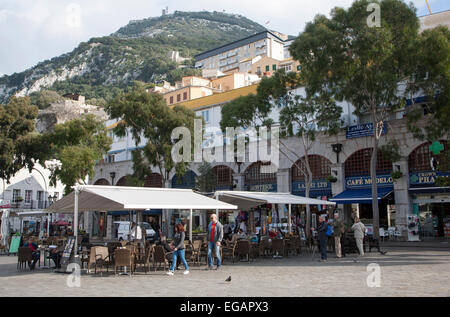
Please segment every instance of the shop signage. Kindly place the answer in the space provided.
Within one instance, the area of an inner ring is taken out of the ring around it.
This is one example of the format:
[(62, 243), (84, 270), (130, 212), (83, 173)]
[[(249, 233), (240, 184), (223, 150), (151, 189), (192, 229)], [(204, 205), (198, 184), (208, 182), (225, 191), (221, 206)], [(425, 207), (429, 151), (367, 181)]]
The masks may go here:
[[(331, 190), (331, 183), (330, 183), (325, 180), (313, 180), (310, 189), (313, 190), (324, 190), (328, 189)], [(298, 191), (302, 192), (306, 190), (305, 182), (301, 181), (296, 181), (298, 182), (292, 182), (292, 191), (294, 192), (298, 192)]]
[(0, 209), (3, 208), (11, 208), (10, 201), (8, 200), (0, 200)]
[[(364, 124), (352, 126), (347, 127), (346, 136), (347, 139), (363, 137), (368, 136), (372, 136), (373, 134), (373, 124), (371, 123), (366, 123), (368, 124)], [(382, 134), (386, 134), (386, 126), (384, 125), (383, 127)]]
[(441, 176), (450, 177), (450, 172), (445, 173), (443, 172), (432, 171), (428, 172), (410, 173), (410, 185), (434, 185), (437, 176)]
[(262, 192), (277, 192), (277, 184), (275, 183), (271, 183), (273, 184), (260, 184), (250, 185), (248, 186), (249, 190), (249, 191)]
[[(371, 177), (369, 176), (362, 176), (360, 177), (350, 177), (346, 178), (346, 188), (350, 189), (353, 188), (367, 188), (371, 187), (372, 183)], [(393, 186), (393, 180), (391, 176), (389, 175), (378, 175), (377, 178), (377, 183), (379, 187), (388, 186)]]

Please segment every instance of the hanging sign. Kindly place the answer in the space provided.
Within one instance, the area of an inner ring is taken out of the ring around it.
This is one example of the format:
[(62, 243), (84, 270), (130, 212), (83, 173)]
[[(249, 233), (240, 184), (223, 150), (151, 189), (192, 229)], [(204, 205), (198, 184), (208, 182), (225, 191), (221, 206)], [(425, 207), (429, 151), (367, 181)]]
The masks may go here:
[[(363, 137), (368, 136), (372, 136), (373, 134), (373, 124), (371, 123), (367, 123), (365, 124), (350, 126), (348, 127), (346, 133), (346, 138), (349, 139)], [(383, 125), (382, 135), (386, 133), (386, 125)]]

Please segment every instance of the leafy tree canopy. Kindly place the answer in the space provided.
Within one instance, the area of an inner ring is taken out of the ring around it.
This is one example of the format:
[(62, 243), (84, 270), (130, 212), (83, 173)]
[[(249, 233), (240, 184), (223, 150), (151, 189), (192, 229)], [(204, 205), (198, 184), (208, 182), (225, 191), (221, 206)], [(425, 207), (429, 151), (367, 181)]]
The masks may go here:
[(37, 116), (38, 110), (36, 106), (30, 106), (30, 97), (20, 98), (12, 97), (7, 105), (0, 105), (0, 178), (8, 180), (24, 167), (32, 169), (35, 161), (34, 158), (35, 156), (30, 147), (37, 142), (33, 134), (34, 128), (34, 121)]
[(194, 120), (195, 116), (194, 112), (181, 106), (169, 107), (167, 106), (163, 97), (158, 93), (153, 94), (147, 93), (142, 85), (137, 82), (130, 92), (121, 94), (109, 103), (106, 109), (111, 118), (120, 119), (120, 124), (114, 129), (114, 133), (119, 136), (124, 136), (129, 132), (138, 147), (144, 137), (147, 140), (144, 146), (133, 151), (133, 166), (136, 176), (144, 177), (148, 176), (152, 173), (151, 166), (157, 167), (163, 179), (163, 184), (167, 181), (170, 173), (174, 168), (179, 175), (184, 174), (188, 166), (189, 162), (181, 162), (177, 163), (172, 160), (171, 150), (176, 141), (171, 138), (172, 131), (178, 127), (187, 127), (193, 136)]

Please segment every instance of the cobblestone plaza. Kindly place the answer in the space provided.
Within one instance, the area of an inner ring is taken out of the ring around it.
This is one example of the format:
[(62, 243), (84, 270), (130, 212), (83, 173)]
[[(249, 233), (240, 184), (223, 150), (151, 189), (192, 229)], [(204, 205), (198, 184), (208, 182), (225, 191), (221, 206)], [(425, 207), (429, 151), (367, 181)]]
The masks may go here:
[[(139, 272), (131, 277), (120, 275), (116, 277), (111, 273), (107, 274), (81, 274), (81, 287), (67, 287), (67, 280), (71, 275), (54, 273), (51, 269), (38, 268), (34, 271), (16, 269), (17, 256), (0, 256), (0, 293), (1, 297), (16, 296), (39, 296), (50, 297), (73, 296), (149, 296), (153, 297), (180, 296), (222, 296), (226, 297), (237, 296), (287, 297), (312, 296), (450, 296), (450, 248), (385, 247), (388, 252), (385, 256), (375, 252), (368, 253), (359, 261), (355, 263), (352, 255), (337, 260), (330, 252), (328, 263), (319, 263), (317, 255), (314, 260), (307, 254), (280, 259), (266, 258), (262, 259), (258, 258), (251, 262), (225, 263), (221, 271), (204, 271), (205, 266), (191, 266), (191, 273), (185, 277), (181, 270), (175, 272), (175, 276), (167, 276), (163, 270), (153, 271), (146, 274)], [(369, 287), (367, 281), (371, 279), (372, 270), (368, 270), (368, 264), (377, 263), (380, 268), (380, 287)], [(224, 280), (231, 275), (233, 280), (229, 283)]]

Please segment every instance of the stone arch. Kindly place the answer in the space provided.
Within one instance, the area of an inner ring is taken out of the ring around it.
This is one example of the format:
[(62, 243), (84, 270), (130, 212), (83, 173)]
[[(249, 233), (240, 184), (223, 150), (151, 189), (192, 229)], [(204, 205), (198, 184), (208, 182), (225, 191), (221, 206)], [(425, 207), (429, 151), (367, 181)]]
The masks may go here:
[(104, 178), (99, 178), (101, 179), (96, 180), (94, 184), (95, 185), (97, 185), (110, 186), (110, 182)]
[(196, 177), (197, 177), (196, 173), (191, 170), (188, 170), (183, 176), (179, 177), (179, 176), (175, 174), (172, 178), (171, 182), (172, 188), (190, 189), (194, 188), (195, 184)]
[[(260, 191), (278, 191), (276, 186), (277, 182), (277, 172), (275, 171), (271, 173), (262, 173), (260, 169), (264, 166), (270, 167), (271, 163), (269, 162), (264, 163), (260, 161), (254, 163), (247, 167), (244, 173), (244, 184), (247, 190)], [(270, 185), (274, 184), (275, 184), (275, 187), (271, 186)]]
[(127, 183), (126, 176), (121, 177), (116, 183), (115, 186), (127, 186)]
[[(435, 154), (431, 152), (429, 148), (432, 143), (430, 142), (425, 142), (418, 146), (413, 150), (411, 152), (408, 157), (408, 164), (409, 172), (423, 172), (430, 171), (436, 169), (437, 164), (440, 160), (444, 158), (441, 154)], [(449, 147), (450, 144), (444, 140), (441, 140), (440, 143), (443, 147), (443, 150), (446, 151)]]

